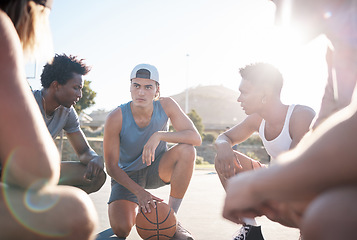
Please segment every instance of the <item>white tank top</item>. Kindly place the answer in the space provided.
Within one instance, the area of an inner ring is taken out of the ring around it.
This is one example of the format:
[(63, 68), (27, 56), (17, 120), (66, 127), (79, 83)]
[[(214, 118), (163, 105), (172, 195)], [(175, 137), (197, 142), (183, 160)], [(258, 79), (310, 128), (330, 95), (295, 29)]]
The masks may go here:
[(292, 141), (289, 131), (289, 124), (292, 113), (294, 109), (295, 105), (290, 105), (287, 112), (283, 128), (279, 135), (274, 139), (270, 141), (268, 141), (265, 137), (265, 120), (263, 119), (260, 125), (259, 130), (259, 135), (267, 152), (271, 157), (271, 163), (273, 163), (276, 158), (282, 153), (290, 149), (290, 148)]

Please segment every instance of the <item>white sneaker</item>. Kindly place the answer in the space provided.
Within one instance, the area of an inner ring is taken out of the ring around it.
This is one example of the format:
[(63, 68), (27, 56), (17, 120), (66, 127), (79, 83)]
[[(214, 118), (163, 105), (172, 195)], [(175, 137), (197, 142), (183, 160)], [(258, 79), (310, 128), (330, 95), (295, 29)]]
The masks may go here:
[(264, 240), (264, 238), (261, 231), (261, 226), (243, 225), (241, 229), (240, 229), (238, 233), (233, 239), (234, 240)]
[(194, 240), (194, 239), (190, 232), (188, 231), (184, 228), (182, 226), (180, 222), (178, 222), (175, 234), (172, 239), (173, 240)]
[(236, 236), (235, 235), (233, 240), (245, 240), (250, 230), (250, 225), (243, 225)]

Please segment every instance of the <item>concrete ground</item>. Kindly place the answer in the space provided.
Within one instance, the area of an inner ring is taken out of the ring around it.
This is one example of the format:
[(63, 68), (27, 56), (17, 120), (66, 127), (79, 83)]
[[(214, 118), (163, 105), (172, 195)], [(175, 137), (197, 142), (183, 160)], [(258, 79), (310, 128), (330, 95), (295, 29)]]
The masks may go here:
[[(202, 170), (196, 169), (184, 199), (178, 212), (177, 217), (184, 227), (191, 232), (196, 240), (231, 240), (234, 233), (240, 229), (241, 225), (238, 225), (222, 218), (221, 214), (225, 193), (221, 185), (215, 170)], [(107, 212), (107, 202), (109, 198), (110, 190), (110, 178), (108, 178), (106, 183), (99, 192), (89, 195), (93, 201), (98, 212), (100, 223), (98, 229), (98, 235), (97, 240), (113, 240), (118, 239), (111, 230)], [(264, 217), (259, 217), (256, 221), (262, 225), (262, 230), (265, 240), (299, 240), (299, 230), (285, 227), (279, 224), (273, 222)], [(152, 194), (164, 199), (167, 204), (170, 187), (166, 186), (161, 188), (150, 191)], [(127, 240), (139, 240), (141, 239), (137, 233), (134, 226)]]

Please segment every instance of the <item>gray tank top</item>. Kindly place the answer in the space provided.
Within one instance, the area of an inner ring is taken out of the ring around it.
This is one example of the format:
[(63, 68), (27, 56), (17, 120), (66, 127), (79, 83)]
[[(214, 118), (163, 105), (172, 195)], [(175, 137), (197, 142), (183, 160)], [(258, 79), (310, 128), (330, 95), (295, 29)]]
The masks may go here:
[(80, 125), (77, 113), (76, 112), (72, 106), (69, 108), (63, 106), (59, 106), (51, 117), (47, 118), (45, 112), (44, 107), (42, 103), (42, 91), (40, 90), (34, 90), (33, 93), (36, 100), (40, 109), (42, 115), (48, 129), (53, 139), (55, 139), (59, 134), (62, 129), (64, 129), (67, 133), (71, 133), (80, 131)]
[[(142, 152), (144, 146), (148, 140), (155, 132), (160, 131), (168, 131), (168, 118), (166, 114), (161, 105), (160, 101), (154, 101), (153, 103), (154, 107), (152, 116), (149, 125), (143, 128), (138, 127), (133, 117), (130, 105), (131, 101), (130, 102), (123, 104), (119, 106), (122, 112), (122, 128), (120, 134), (120, 157), (118, 165), (126, 172), (131, 171), (136, 171), (144, 168), (148, 165), (142, 163)], [(165, 152), (167, 151), (167, 143), (162, 141), (161, 141), (156, 149), (155, 154), (155, 160), (159, 157)]]

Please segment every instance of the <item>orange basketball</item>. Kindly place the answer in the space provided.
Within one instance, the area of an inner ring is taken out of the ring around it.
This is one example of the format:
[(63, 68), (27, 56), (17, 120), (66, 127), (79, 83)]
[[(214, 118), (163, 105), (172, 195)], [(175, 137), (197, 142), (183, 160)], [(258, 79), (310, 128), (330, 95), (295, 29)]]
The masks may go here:
[(136, 228), (138, 233), (142, 239), (147, 240), (168, 240), (172, 238), (176, 231), (177, 221), (176, 216), (172, 208), (171, 208), (166, 204), (162, 202), (155, 202), (157, 208), (151, 208), (151, 213), (145, 213), (141, 212), (137, 214), (136, 219)]

